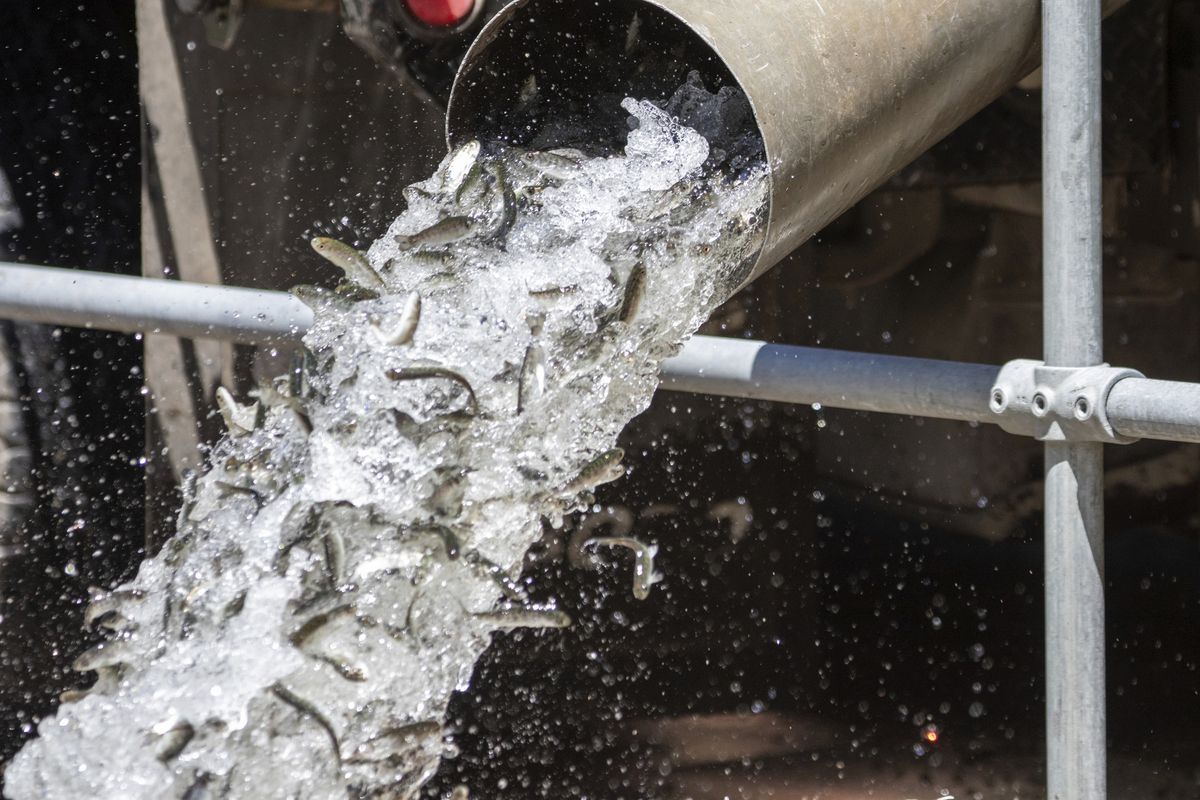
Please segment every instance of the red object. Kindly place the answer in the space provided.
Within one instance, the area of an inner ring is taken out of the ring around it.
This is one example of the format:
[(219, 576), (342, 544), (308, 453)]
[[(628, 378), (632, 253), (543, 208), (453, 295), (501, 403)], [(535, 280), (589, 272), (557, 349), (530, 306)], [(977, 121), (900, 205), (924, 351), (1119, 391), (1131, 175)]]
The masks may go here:
[(406, 5), (415, 18), (424, 24), (437, 27), (447, 27), (457, 25), (469, 16), (474, 8), (476, 0), (406, 0)]

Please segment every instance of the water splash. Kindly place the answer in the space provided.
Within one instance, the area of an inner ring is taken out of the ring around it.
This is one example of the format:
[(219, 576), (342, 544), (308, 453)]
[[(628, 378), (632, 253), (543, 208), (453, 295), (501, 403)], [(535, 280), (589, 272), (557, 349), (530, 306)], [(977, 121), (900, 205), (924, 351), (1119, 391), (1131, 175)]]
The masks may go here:
[(746, 276), (763, 239), (767, 184), (764, 166), (715, 167), (706, 139), (649, 103), (626, 100), (633, 127), (624, 154), (590, 158), (574, 151), (529, 152), (473, 143), (448, 156), (433, 177), (404, 191), (409, 207), (349, 274), (378, 274), (384, 287), (301, 292), (317, 309), (302, 366), (249, 403), (224, 399), (231, 432), (212, 452), (212, 468), (187, 491), (177, 536), (128, 585), (94, 599), (88, 618), (112, 634), (76, 666), (97, 673), (97, 684), (61, 706), (8, 768), (6, 792), (12, 799), (279, 798), (412, 797), (449, 750), (442, 719), (452, 692), (466, 689), (475, 662), (499, 627), (565, 625), (561, 611), (529, 606), (515, 577), (527, 548), (587, 500), (595, 483), (620, 477), (615, 441), (626, 423), (650, 404), (662, 362)]

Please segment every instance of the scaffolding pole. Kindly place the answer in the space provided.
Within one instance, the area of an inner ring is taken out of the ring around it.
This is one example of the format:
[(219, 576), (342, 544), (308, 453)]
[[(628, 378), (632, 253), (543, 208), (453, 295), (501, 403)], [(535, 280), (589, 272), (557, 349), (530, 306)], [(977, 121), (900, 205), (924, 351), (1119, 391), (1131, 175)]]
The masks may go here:
[(21, 321), (125, 332), (162, 333), (187, 338), (207, 338), (246, 343), (261, 343), (300, 338), (313, 322), (312, 310), (291, 295), (282, 292), (218, 286), (174, 280), (133, 277), (78, 270), (4, 263), (0, 265), (0, 318)]
[[(1102, 301), (1100, 99), (1100, 4), (1094, 0), (1043, 0), (1043, 270), (1044, 358), (1047, 366), (1077, 368), (1102, 364)], [(1045, 564), (1047, 796), (1051, 800), (1103, 800), (1106, 795), (1105, 660), (1103, 572), (1103, 445), (1096, 442), (1048, 441), (1045, 446)]]
[[(725, 337), (695, 336), (662, 367), (662, 387), (668, 390), (834, 408), (1006, 425), (1006, 429), (1021, 435), (1034, 435), (1035, 425), (1014, 425), (989, 407), (989, 396), (1002, 371), (1001, 366), (784, 345)], [(283, 292), (119, 276), (78, 270), (0, 263), (0, 318), (128, 332), (151, 332), (191, 338), (210, 338), (264, 345), (302, 338), (314, 321), (312, 311), (300, 300)], [(1113, 386), (1105, 404), (1109, 421), (1122, 440), (1147, 438), (1200, 444), (1200, 384), (1127, 377)]]

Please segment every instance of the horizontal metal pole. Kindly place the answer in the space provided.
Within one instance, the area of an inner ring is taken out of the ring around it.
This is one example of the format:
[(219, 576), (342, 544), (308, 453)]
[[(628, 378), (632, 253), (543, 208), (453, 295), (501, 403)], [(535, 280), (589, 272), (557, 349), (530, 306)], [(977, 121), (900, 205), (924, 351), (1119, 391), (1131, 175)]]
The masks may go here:
[(1115, 384), (1109, 394), (1106, 406), (1111, 421), (1120, 434), (1131, 437), (1200, 443), (1200, 384), (1136, 378), (1128, 378)]
[(859, 353), (819, 348), (774, 345), (758, 341), (698, 336), (689, 341), (681, 353), (663, 364), (663, 389), (804, 404), (820, 404), (828, 407), (979, 422), (992, 422), (989, 406), (990, 392), (1000, 368), (978, 364)]
[(153, 279), (48, 267), (0, 264), (0, 318), (41, 323), (126, 332), (159, 332), (189, 338), (212, 338), (245, 343), (259, 343), (300, 338), (314, 320), (310, 308), (287, 293), (217, 286), (162, 279)]
[[(663, 388), (687, 392), (993, 424), (998, 419), (989, 409), (991, 389), (1001, 369), (997, 366), (781, 345), (729, 338), (697, 336), (663, 366)], [(191, 338), (213, 338), (259, 344), (301, 338), (312, 324), (312, 310), (289, 293), (122, 276), (54, 268), (0, 264), (0, 318), (126, 332), (155, 332)], [(1200, 385), (1128, 377), (1115, 385), (1108, 398), (1108, 417), (1117, 431), (1125, 436), (1200, 443)]]

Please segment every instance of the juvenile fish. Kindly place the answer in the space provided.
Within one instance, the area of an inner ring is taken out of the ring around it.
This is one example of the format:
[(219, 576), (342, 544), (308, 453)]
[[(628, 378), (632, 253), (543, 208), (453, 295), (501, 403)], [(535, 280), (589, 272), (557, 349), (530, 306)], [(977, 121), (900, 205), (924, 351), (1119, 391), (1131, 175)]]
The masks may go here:
[(346, 562), (346, 552), (344, 540), (340, 533), (330, 524), (325, 530), (324, 543), (326, 567), (332, 586), (336, 587), (342, 585)]
[(543, 348), (537, 344), (532, 344), (527, 348), (524, 356), (519, 379), (517, 413), (520, 414), (532, 404), (537, 402), (545, 393), (546, 385), (546, 356)]
[(718, 522), (728, 521), (730, 523), (729, 534), (732, 543), (736, 544), (744, 538), (750, 530), (753, 522), (753, 512), (750, 506), (745, 503), (734, 500), (727, 500), (710, 507), (708, 517)]
[[(279, 407), (289, 409), (305, 434), (311, 434), (313, 430), (313, 424), (302, 402), (294, 395), (285, 395), (270, 384), (261, 384), (257, 391), (258, 400), (269, 407)], [(291, 391), (296, 391), (297, 387), (293, 381), (289, 380)]]
[(352, 304), (370, 300), (377, 300), (381, 296), (378, 290), (364, 287), (358, 284), (347, 280), (343, 280), (334, 288), (334, 294), (340, 299), (348, 302)]
[(342, 309), (350, 307), (350, 302), (344, 297), (323, 287), (301, 284), (292, 287), (288, 292), (314, 311), (319, 311), (326, 306)]
[(451, 216), (443, 219), (431, 226), (421, 231), (411, 235), (398, 235), (394, 237), (397, 244), (403, 249), (409, 250), (417, 248), (435, 247), (458, 241), (470, 235), (474, 228), (474, 223), (466, 216)]
[(631, 550), (635, 555), (633, 586), (633, 597), (638, 600), (644, 600), (648, 598), (652, 586), (662, 580), (662, 576), (654, 570), (654, 560), (658, 549), (656, 545), (648, 545), (636, 539), (628, 537), (598, 537), (584, 541), (584, 547), (604, 546), (609, 547), (624, 547)]
[(431, 524), (419, 528), (417, 532), (426, 532), (431, 533), (440, 539), (445, 549), (447, 558), (452, 561), (458, 559), (461, 551), (461, 544), (457, 535), (449, 528), (443, 525)]
[(506, 235), (516, 223), (518, 211), (517, 199), (509, 178), (507, 169), (503, 162), (497, 161), (492, 168), (495, 179), (501, 193), (502, 201), (502, 212), (500, 222), (492, 235), (498, 238)]
[(529, 290), (528, 295), (535, 298), (546, 298), (563, 296), (576, 293), (581, 290), (579, 284), (568, 284), (570, 285), (557, 286), (534, 290)]
[(495, 610), (471, 614), (473, 618), (499, 629), (534, 628), (554, 628), (559, 629), (568, 627), (573, 623), (569, 615), (556, 609), (533, 606), (524, 607), (516, 606), (503, 606)]
[(518, 95), (518, 106), (523, 107), (528, 105), (536, 99), (539, 91), (535, 74), (530, 74), (528, 78), (523, 82)]
[(315, 251), (343, 272), (348, 280), (358, 285), (370, 288), (382, 288), (385, 283), (371, 265), (366, 255), (362, 252), (338, 240), (326, 237), (317, 237), (311, 240), (311, 245)]
[(163, 762), (171, 761), (179, 755), (193, 738), (195, 733), (194, 727), (189, 723), (185, 721), (156, 725), (150, 731), (158, 737), (154, 746), (156, 758)]
[(568, 493), (575, 493), (592, 489), (600, 485), (617, 480), (624, 475), (625, 470), (621, 463), (625, 452), (620, 448), (614, 448), (601, 455), (585, 466), (579, 475), (564, 487), (564, 491)]
[(482, 164), (477, 160), (471, 166), (454, 193), (454, 198), (456, 203), (461, 205), (464, 199), (473, 193), (483, 185), (484, 171)]
[(291, 706), (301, 714), (312, 717), (327, 733), (330, 737), (335, 755), (339, 763), (341, 762), (340, 746), (337, 733), (331, 722), (314, 704), (293, 692), (281, 683), (276, 683), (271, 688), (272, 693), (282, 701)]
[(355, 610), (353, 604), (343, 604), (325, 612), (314, 615), (289, 636), (289, 640), (294, 647), (300, 649), (313, 637), (327, 625), (344, 616), (353, 614)]
[(222, 493), (229, 495), (237, 495), (248, 497), (254, 501), (257, 506), (260, 510), (265, 503), (263, 496), (258, 492), (248, 487), (238, 485), (223, 481), (215, 481), (214, 484)]
[(639, 14), (635, 12), (631, 22), (627, 29), (625, 45), (625, 52), (630, 53), (638, 43), (640, 36), (641, 20)]
[(59, 696), (60, 703), (65, 704), (79, 702), (92, 693), (92, 687), (84, 689), (71, 689), (61, 692)]
[(319, 653), (313, 654), (314, 658), (330, 666), (343, 678), (348, 681), (360, 683), (368, 681), (368, 676), (366, 670), (339, 656)]
[(460, 190), (475, 169), (479, 164), (479, 160), (482, 150), (482, 144), (477, 140), (473, 140), (458, 148), (451, 158), (446, 170), (446, 187)]
[(351, 755), (346, 759), (347, 763), (373, 763), (387, 760), (401, 754), (423, 740), (436, 737), (440, 740), (444, 727), (436, 721), (428, 720), (385, 730), (377, 736), (357, 746)]
[(240, 405), (234, 398), (231, 392), (224, 387), (218, 387), (216, 391), (216, 400), (218, 408), (231, 434), (235, 436), (242, 436), (250, 434), (262, 424), (263, 418), (263, 410), (261, 404), (257, 402), (249, 405)]
[(88, 672), (119, 665), (127, 662), (130, 654), (127, 645), (119, 641), (108, 641), (100, 644), (85, 652), (75, 659), (72, 665), (73, 670), (79, 672)]
[[(448, 251), (434, 250), (419, 250), (411, 253), (409, 257), (413, 260), (419, 263), (434, 266), (445, 266), (451, 264), (455, 259), (454, 254)], [(453, 277), (451, 273), (442, 273), (440, 277)]]
[(464, 376), (448, 368), (436, 367), (409, 367), (401, 369), (389, 369), (386, 374), (388, 378), (394, 381), (405, 381), (443, 379), (452, 381), (460, 385), (467, 391), (469, 398), (468, 413), (473, 414), (477, 413), (478, 403), (476, 394), (471, 384)]
[(528, 165), (547, 177), (557, 180), (567, 180), (578, 174), (582, 170), (579, 162), (567, 156), (545, 151), (540, 152), (530, 151), (520, 156)]
[(507, 599), (516, 602), (525, 602), (527, 598), (522, 588), (510, 578), (503, 568), (485, 557), (477, 551), (471, 550), (464, 555), (464, 561), (481, 573), (493, 580)]
[(91, 627), (99, 620), (110, 614), (119, 613), (128, 604), (141, 601), (144, 597), (141, 593), (134, 590), (117, 590), (110, 592), (97, 592), (93, 594), (93, 598), (84, 613), (83, 620), (84, 627)]
[(645, 293), (646, 279), (646, 270), (643, 262), (638, 262), (631, 271), (625, 285), (623, 300), (619, 317), (621, 322), (628, 323), (632, 321), (639, 311)]
[(379, 325), (375, 324), (374, 329), (381, 342), (388, 346), (401, 346), (411, 343), (420, 321), (422, 308), (422, 299), (419, 292), (414, 291), (410, 293), (407, 299), (396, 330), (390, 334), (383, 333)]

